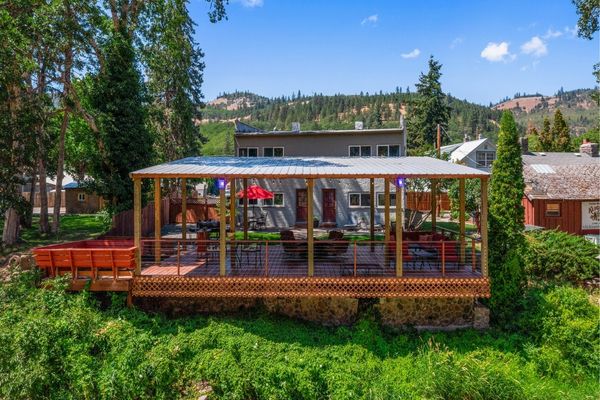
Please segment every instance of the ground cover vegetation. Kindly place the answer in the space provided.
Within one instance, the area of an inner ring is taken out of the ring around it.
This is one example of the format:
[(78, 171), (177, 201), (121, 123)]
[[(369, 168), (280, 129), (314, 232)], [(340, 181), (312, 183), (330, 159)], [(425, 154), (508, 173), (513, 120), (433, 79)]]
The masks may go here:
[(52, 282), (52, 289), (38, 289), (36, 272), (14, 274), (10, 282), (0, 287), (0, 398), (21, 399), (53, 398), (58, 399), (159, 399), (196, 398), (210, 386), (211, 398), (234, 399), (262, 398), (279, 399), (391, 399), (395, 398), (464, 399), (593, 399), (600, 394), (597, 382), (599, 370), (598, 307), (590, 303), (584, 290), (567, 287), (541, 286), (531, 290), (523, 297), (522, 312), (514, 316), (516, 322), (512, 330), (493, 329), (485, 332), (470, 330), (448, 333), (396, 332), (380, 327), (375, 314), (367, 313), (352, 327), (328, 328), (267, 315), (259, 311), (243, 316), (201, 316), (171, 319), (125, 307), (122, 296), (97, 297), (89, 293), (68, 294), (60, 280)]

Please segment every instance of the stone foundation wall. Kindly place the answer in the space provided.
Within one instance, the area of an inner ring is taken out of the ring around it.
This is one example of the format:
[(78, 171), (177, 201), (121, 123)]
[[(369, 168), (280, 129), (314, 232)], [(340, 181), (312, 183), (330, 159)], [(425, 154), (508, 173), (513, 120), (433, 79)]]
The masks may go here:
[(135, 306), (144, 310), (161, 312), (169, 316), (179, 316), (197, 314), (237, 313), (262, 308), (271, 313), (313, 322), (328, 326), (349, 325), (355, 322), (361, 314), (371, 308), (375, 309), (380, 318), (382, 325), (397, 328), (414, 327), (418, 329), (448, 330), (472, 327), (483, 330), (489, 326), (489, 310), (471, 298), (409, 298), (360, 300), (355, 298), (327, 298), (301, 297), (299, 298), (138, 298), (133, 299)]

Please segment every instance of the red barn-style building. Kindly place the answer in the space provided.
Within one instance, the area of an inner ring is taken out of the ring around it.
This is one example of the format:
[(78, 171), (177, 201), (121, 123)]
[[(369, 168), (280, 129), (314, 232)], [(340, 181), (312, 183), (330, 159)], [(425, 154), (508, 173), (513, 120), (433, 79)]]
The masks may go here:
[(527, 144), (523, 141), (524, 153), (522, 157), (524, 166), (523, 170), (526, 187), (523, 202), (525, 209), (525, 224), (552, 229), (557, 229), (579, 235), (600, 235), (600, 159), (598, 155), (598, 144), (586, 142), (580, 148), (580, 153), (534, 152), (527, 151)]

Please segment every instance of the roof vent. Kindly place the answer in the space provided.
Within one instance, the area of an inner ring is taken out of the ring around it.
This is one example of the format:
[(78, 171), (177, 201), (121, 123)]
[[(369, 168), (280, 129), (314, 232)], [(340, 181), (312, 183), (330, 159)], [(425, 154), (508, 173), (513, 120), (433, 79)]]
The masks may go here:
[(300, 132), (300, 123), (298, 122), (292, 122), (291, 129), (294, 132)]
[(581, 157), (581, 153), (575, 153), (573, 154), (577, 157)]
[(542, 156), (546, 156), (546, 153), (544, 152), (540, 152), (539, 155)]
[(362, 130), (364, 127), (363, 121), (355, 121), (355, 130)]

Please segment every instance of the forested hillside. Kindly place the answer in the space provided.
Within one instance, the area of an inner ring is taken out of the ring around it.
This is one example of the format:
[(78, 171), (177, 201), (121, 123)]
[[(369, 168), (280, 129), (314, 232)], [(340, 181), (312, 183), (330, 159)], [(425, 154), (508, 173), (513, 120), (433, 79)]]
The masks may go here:
[[(227, 154), (233, 151), (232, 141), (233, 129), (233, 121), (238, 118), (260, 128), (270, 130), (279, 129), (283, 130), (290, 129), (292, 122), (300, 122), (303, 130), (316, 129), (335, 129), (352, 128), (355, 121), (363, 121), (365, 128), (394, 127), (399, 125), (400, 116), (410, 114), (411, 104), (416, 95), (398, 88), (395, 93), (388, 93), (345, 95), (340, 94), (329, 96), (318, 94), (307, 96), (300, 93), (271, 99), (247, 92), (239, 92), (223, 94), (217, 99), (210, 102), (202, 112), (203, 120), (202, 133), (208, 140), (204, 147), (204, 154)], [(495, 139), (500, 111), (448, 96), (448, 104), (451, 110), (447, 131), (444, 135), (444, 144), (462, 140), (466, 134), (472, 140), (479, 134)]]

